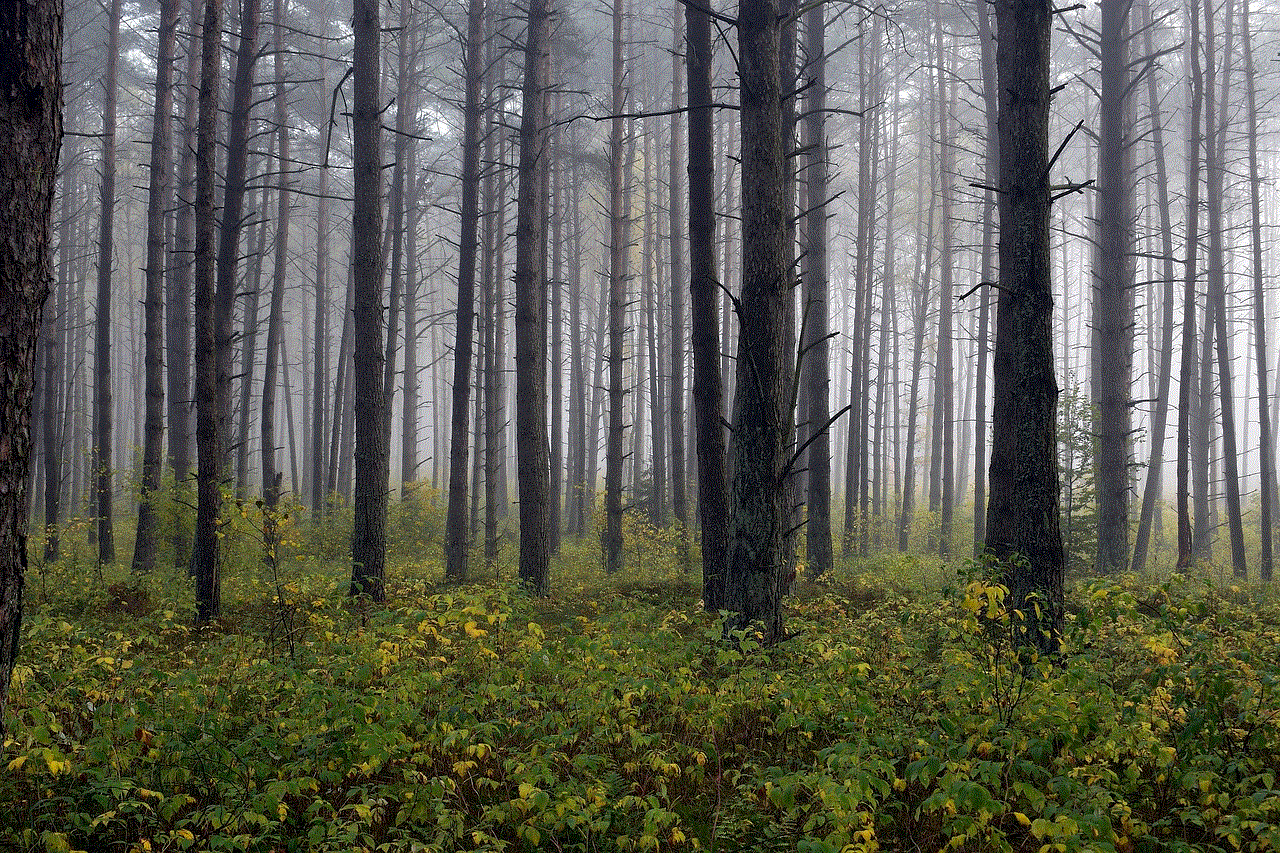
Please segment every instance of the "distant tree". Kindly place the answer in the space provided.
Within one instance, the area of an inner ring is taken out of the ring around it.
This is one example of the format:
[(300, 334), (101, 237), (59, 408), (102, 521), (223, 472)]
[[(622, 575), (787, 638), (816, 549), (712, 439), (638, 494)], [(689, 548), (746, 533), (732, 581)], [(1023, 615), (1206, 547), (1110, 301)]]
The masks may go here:
[(0, 454), (0, 741), (4, 739), (3, 722), (12, 674), (19, 647), (25, 575), (28, 560), (26, 492), (30, 446), (30, 423), (38, 332), (42, 321), (42, 309), (52, 277), (50, 242), (52, 208), (62, 130), (62, 92), (61, 69), (62, 3), (58, 0), (13, 0), (0, 5), (0, 108), (0, 280), (5, 283), (0, 289), (0, 442), (7, 450)]
[(1059, 524), (1060, 498), (1055, 435), (1058, 390), (1053, 359), (1048, 136), (1050, 91), (1049, 54), (1053, 6), (1049, 0), (997, 0), (997, 69), (1000, 97), (999, 289), (994, 352), (992, 442), (986, 538), (987, 552), (1000, 563), (1010, 589), (1012, 606), (1024, 613), (1023, 638), (1042, 652), (1055, 653), (1060, 647), (1063, 618), (1063, 549)]

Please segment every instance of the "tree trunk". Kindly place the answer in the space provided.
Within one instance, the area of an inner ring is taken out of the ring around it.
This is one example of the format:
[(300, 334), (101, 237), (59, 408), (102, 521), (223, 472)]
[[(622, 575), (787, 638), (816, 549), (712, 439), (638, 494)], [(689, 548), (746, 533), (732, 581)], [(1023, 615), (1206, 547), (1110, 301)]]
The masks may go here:
[[(327, 165), (321, 165), (318, 179), (315, 220), (316, 228), (316, 256), (314, 272), (313, 382), (311, 480), (311, 498), (310, 503), (313, 519), (318, 521), (324, 513), (327, 495), (326, 415), (328, 411), (329, 363), (328, 330), (329, 300), (327, 278), (328, 267), (329, 179)], [(329, 85), (328, 73), (323, 73), (321, 92), (327, 92)]]
[(940, 16), (937, 21), (940, 122), (941, 224), (939, 318), (934, 404), (941, 415), (934, 420), (942, 433), (934, 438), (941, 448), (941, 485), (940, 494), (939, 555), (945, 559), (950, 555), (955, 485), (955, 469), (954, 454), (956, 416), (953, 359), (954, 296), (953, 277), (953, 225), (952, 206), (954, 159), (949, 129), (952, 119), (954, 87), (946, 85), (950, 75), (944, 62), (942, 24)]
[(739, 56), (741, 84), (742, 291), (736, 307), (741, 322), (737, 355), (729, 551), (723, 606), (734, 615), (725, 628), (758, 633), (766, 645), (784, 638), (780, 589), (786, 558), (785, 542), (791, 515), (786, 499), (792, 415), (785, 323), (791, 282), (785, 238), (790, 208), (786, 195), (780, 64), (781, 17), (777, 0), (741, 0), (739, 7)]
[(24, 579), (28, 561), (26, 495), (30, 442), (30, 422), (38, 332), (42, 321), (42, 309), (52, 275), (50, 248), (51, 216), (62, 130), (61, 107), (61, 3), (57, 0), (20, 0), (0, 5), (0, 83), (7, 96), (0, 105), (0, 279), (6, 283), (0, 291), (0, 438), (7, 451), (0, 453), (0, 742), (4, 738), (3, 719), (21, 633)]
[(196, 581), (197, 624), (207, 624), (221, 615), (220, 576), (222, 557), (218, 533), (222, 477), (225, 466), (225, 391), (221, 383), (219, 342), (229, 339), (231, 298), (218, 287), (215, 260), (217, 123), (220, 87), (222, 9), (221, 0), (205, 0), (201, 61), (201, 76), (195, 169), (196, 173), (194, 280), (196, 437), (197, 445), (197, 514), (191, 554), (192, 572)]
[(545, 288), (542, 254), (545, 206), (538, 196), (545, 159), (544, 45), (548, 14), (546, 0), (529, 0), (520, 127), (515, 277), (516, 319), (516, 423), (520, 542), (519, 575), (522, 584), (534, 595), (549, 595), (549, 471), (547, 426)]
[(1192, 0), (1188, 21), (1191, 30), (1187, 42), (1187, 56), (1191, 69), (1189, 98), (1190, 119), (1186, 126), (1186, 222), (1183, 303), (1177, 437), (1177, 462), (1178, 568), (1189, 568), (1196, 560), (1194, 531), (1191, 509), (1191, 444), (1194, 386), (1198, 374), (1196, 344), (1196, 317), (1198, 309), (1196, 296), (1199, 198), (1200, 126), (1203, 95), (1203, 81), (1199, 56), (1199, 0)]
[(1000, 563), (1010, 590), (1010, 605), (1023, 611), (1022, 638), (1043, 653), (1056, 653), (1060, 647), (1063, 619), (1063, 547), (1059, 528), (1060, 502), (1056, 447), (1056, 406), (1058, 391), (1052, 347), (1052, 311), (1048, 127), (1050, 92), (1049, 53), (1053, 8), (1047, 0), (997, 0), (997, 67), (1000, 97), (999, 291), (995, 337), (990, 495), (987, 518), (987, 550)]
[[(285, 0), (274, 0), (274, 87), (278, 186), (273, 278), (269, 312), (261, 407), (261, 441), (263, 497), (267, 508), (272, 511), (277, 507), (281, 494), (280, 482), (281, 476), (276, 462), (275, 411), (279, 364), (282, 356), (283, 338), (283, 302), (287, 279), (289, 227), (291, 200), (289, 186), (290, 157), (287, 101), (284, 80), (284, 62)], [(268, 536), (268, 560), (275, 560), (274, 519), (268, 512), (266, 521)], [(286, 384), (288, 370), (286, 361), (284, 369)]]
[(134, 575), (149, 574), (155, 569), (157, 515), (153, 496), (160, 486), (162, 465), (164, 416), (163, 317), (165, 262), (166, 258), (165, 225), (172, 197), (172, 79), (179, 0), (161, 0), (158, 30), (158, 48), (151, 148), (147, 222), (147, 256), (145, 306), (145, 347), (146, 409), (139, 506), (132, 569)]
[(693, 403), (695, 411), (698, 476), (698, 507), (702, 533), (703, 597), (705, 608), (714, 613), (724, 606), (728, 534), (728, 488), (724, 423), (724, 389), (721, 374), (717, 303), (719, 286), (716, 272), (713, 139), (711, 19), (707, 11), (695, 4), (686, 7), (689, 123), (688, 143), (691, 346), (693, 357)]
[(374, 0), (352, 0), (354, 44), (353, 63), (353, 166), (354, 196), (352, 240), (353, 258), (353, 316), (354, 358), (352, 399), (360, 402), (355, 408), (355, 462), (354, 517), (351, 554), (352, 563), (351, 596), (366, 596), (376, 602), (384, 601), (388, 467), (388, 441), (383, 369), (385, 361), (383, 346), (383, 257), (380, 245), (382, 226), (382, 164), (379, 83), (380, 39), (379, 4)]
[[(995, 276), (993, 261), (996, 198), (991, 189), (998, 181), (999, 155), (998, 100), (995, 61), (996, 39), (991, 27), (990, 12), (986, 0), (975, 0), (975, 12), (978, 18), (986, 143), (984, 161), (984, 181), (988, 188), (984, 192), (980, 282), (992, 282)], [(977, 334), (978, 350), (976, 373), (975, 406), (974, 524), (973, 547), (975, 558), (980, 556), (984, 547), (985, 531), (987, 476), (987, 375), (988, 371), (990, 310), (989, 286), (981, 285), (976, 295), (979, 301)]]
[(605, 572), (611, 575), (623, 569), (622, 498), (623, 449), (624, 431), (623, 353), (626, 325), (628, 261), (630, 253), (630, 206), (624, 206), (626, 173), (625, 130), (626, 121), (622, 114), (626, 108), (623, 55), (623, 0), (613, 0), (612, 120), (608, 145), (610, 234), (609, 238), (608, 363), (608, 391), (609, 401), (605, 483), (605, 525), (601, 536)]
[(474, 288), (479, 215), (480, 153), (479, 126), (481, 115), (483, 0), (470, 0), (468, 7), (468, 30), (464, 61), (465, 98), (462, 149), (462, 187), (456, 334), (454, 352), (449, 493), (445, 556), (445, 577), (452, 582), (464, 582), (467, 577), (468, 534), (467, 515), (468, 479), (468, 412), (474, 319)]
[[(675, 111), (670, 123), (669, 176), (668, 208), (669, 216), (670, 277), (670, 370), (668, 382), (668, 402), (670, 453), (670, 479), (672, 486), (672, 510), (678, 529), (678, 538), (681, 557), (686, 564), (688, 559), (687, 538), (688, 519), (686, 470), (684, 377), (685, 367), (685, 301), (684, 297), (686, 248), (684, 240), (684, 196), (682, 115)], [(680, 110), (683, 82), (682, 42), (684, 38), (684, 3), (677, 0), (673, 5), (672, 88), (671, 109)]]
[(115, 204), (118, 47), (122, 0), (111, 0), (109, 12), (103, 111), (99, 242), (95, 320), (94, 437), (93, 470), (98, 557), (100, 564), (114, 562), (112, 459), (112, 382), (111, 359), (114, 208)]

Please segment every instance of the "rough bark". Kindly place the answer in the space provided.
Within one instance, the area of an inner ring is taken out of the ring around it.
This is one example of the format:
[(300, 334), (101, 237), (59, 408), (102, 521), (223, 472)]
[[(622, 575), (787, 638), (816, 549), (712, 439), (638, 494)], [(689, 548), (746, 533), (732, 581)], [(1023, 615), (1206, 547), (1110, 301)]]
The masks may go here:
[(516, 237), (515, 289), (516, 421), (520, 543), (519, 572), (520, 582), (534, 595), (549, 595), (549, 471), (547, 427), (545, 285), (541, 251), (544, 234), (544, 203), (538, 196), (545, 151), (544, 53), (548, 13), (546, 0), (529, 0), (526, 35), (520, 128)]
[(382, 164), (379, 80), (380, 28), (378, 0), (353, 0), (353, 170), (354, 192), (352, 247), (353, 251), (353, 312), (354, 362), (352, 387), (355, 416), (355, 461), (354, 516), (351, 551), (352, 571), (350, 594), (381, 602), (385, 600), (384, 584), (389, 471), (383, 345), (383, 256), (380, 245), (382, 226)]
[(445, 577), (452, 582), (464, 582), (467, 576), (468, 535), (467, 514), (468, 480), (468, 412), (474, 319), (474, 289), (479, 216), (480, 144), (479, 132), (481, 113), (483, 0), (470, 0), (468, 7), (468, 25), (463, 71), (465, 94), (463, 118), (461, 222), (452, 404), (449, 490), (445, 553)]
[(999, 245), (1000, 279), (995, 340), (990, 497), (987, 518), (987, 552), (1000, 563), (1011, 592), (1010, 604), (1024, 613), (1024, 639), (1042, 652), (1055, 653), (1060, 647), (1063, 618), (1063, 547), (1059, 528), (1060, 502), (1056, 449), (1056, 407), (1058, 392), (1053, 359), (1048, 136), (1050, 90), (1049, 53), (1053, 5), (1045, 0), (997, 0), (997, 69), (1000, 97), (1000, 228)]
[(58, 0), (19, 0), (0, 5), (0, 138), (0, 280), (6, 283), (0, 290), (0, 622), (0, 742), (4, 738), (3, 718), (20, 639), (24, 584), (28, 558), (26, 496), (29, 454), (31, 447), (30, 422), (38, 333), (42, 320), (42, 310), (52, 276), (50, 248), (51, 217), (62, 129), (61, 69), (62, 5)]

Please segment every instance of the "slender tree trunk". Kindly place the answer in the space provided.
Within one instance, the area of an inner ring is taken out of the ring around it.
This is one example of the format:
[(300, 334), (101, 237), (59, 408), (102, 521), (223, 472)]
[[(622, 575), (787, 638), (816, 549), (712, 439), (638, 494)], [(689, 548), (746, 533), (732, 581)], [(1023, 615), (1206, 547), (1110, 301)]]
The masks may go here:
[(171, 140), (172, 110), (172, 77), (179, 6), (178, 0), (163, 0), (160, 6), (155, 96), (151, 145), (150, 178), (147, 219), (147, 255), (145, 307), (145, 342), (146, 409), (140, 497), (132, 570), (136, 574), (150, 574), (155, 568), (157, 515), (153, 496), (160, 486), (163, 448), (164, 382), (163, 353), (163, 313), (166, 248), (165, 225), (172, 196), (172, 144)]
[(205, 0), (201, 61), (201, 76), (195, 169), (196, 173), (194, 282), (196, 435), (197, 449), (197, 514), (191, 554), (192, 572), (196, 581), (197, 624), (207, 624), (221, 615), (220, 576), (222, 557), (218, 532), (221, 503), (221, 481), (226, 462), (224, 441), (226, 414), (219, 378), (219, 339), (230, 334), (230, 295), (221, 293), (216, 280), (215, 242), (216, 142), (220, 83), (222, 10), (221, 0)]
[(520, 127), (516, 247), (515, 291), (516, 303), (516, 420), (520, 542), (519, 578), (533, 595), (549, 595), (549, 472), (547, 424), (545, 284), (541, 252), (543, 241), (545, 207), (538, 195), (545, 158), (544, 53), (548, 12), (546, 0), (529, 0)]
[(623, 0), (614, 0), (613, 11), (612, 120), (608, 143), (610, 235), (609, 239), (608, 386), (609, 402), (605, 484), (605, 524), (602, 544), (605, 572), (612, 575), (623, 568), (622, 489), (624, 424), (623, 354), (626, 325), (628, 262), (631, 244), (629, 207), (624, 207), (626, 171), (625, 133), (626, 121), (622, 114), (627, 107), (624, 87), (623, 40)]
[[(409, 149), (406, 213), (408, 218), (405, 237), (404, 286), (403, 312), (405, 345), (401, 437), (401, 491), (402, 499), (409, 494), (409, 486), (418, 479), (418, 428), (420, 383), (419, 379), (418, 348), (419, 329), (418, 322), (418, 247), (417, 234), (419, 223), (417, 180), (413, 177), (416, 172), (416, 145)], [(480, 400), (479, 387), (477, 383), (476, 400)]]
[(1058, 389), (1053, 370), (1048, 139), (1050, 88), (1049, 59), (1053, 6), (1045, 0), (997, 0), (997, 67), (1000, 97), (1000, 285), (996, 321), (990, 498), (987, 521), (987, 549), (1004, 567), (1013, 606), (1024, 612), (1023, 639), (1044, 653), (1058, 652), (1063, 624), (1063, 547), (1059, 528), (1060, 502), (1056, 447), (1056, 405)]
[[(261, 440), (263, 496), (267, 508), (274, 511), (281, 497), (280, 475), (276, 462), (275, 413), (279, 363), (283, 354), (283, 302), (287, 281), (288, 248), (291, 200), (289, 184), (290, 143), (284, 69), (285, 0), (274, 0), (274, 89), (278, 185), (273, 277), (269, 312), (261, 407)], [(270, 534), (267, 544), (268, 549), (276, 548), (274, 518), (268, 513), (266, 523)], [(288, 368), (286, 362), (283, 371), (287, 385)], [(275, 559), (275, 552), (268, 550), (268, 559)], [(295, 490), (297, 477), (295, 463), (293, 480)]]
[(717, 311), (718, 287), (715, 258), (715, 231), (713, 138), (711, 21), (708, 12), (697, 4), (686, 7), (689, 123), (688, 147), (691, 346), (693, 357), (693, 403), (695, 411), (698, 477), (698, 507), (702, 531), (703, 599), (707, 611), (715, 612), (725, 605), (725, 581), (728, 540), (728, 486), (724, 423), (724, 388), (720, 371), (720, 348)]
[[(327, 166), (322, 164), (318, 178), (315, 220), (316, 226), (316, 256), (314, 274), (313, 384), (311, 479), (312, 490), (310, 503), (314, 519), (319, 520), (324, 513), (328, 494), (327, 481), (326, 431), (328, 405), (329, 365), (328, 329), (329, 301), (327, 275), (328, 271), (329, 179)], [(322, 75), (322, 92), (328, 91), (328, 73)]]
[(479, 127), (481, 115), (483, 0), (470, 0), (468, 7), (468, 32), (464, 60), (465, 103), (462, 148), (462, 196), (456, 328), (452, 398), (452, 428), (450, 448), (450, 470), (445, 575), (452, 582), (464, 582), (467, 577), (468, 538), (467, 534), (468, 412), (474, 319), (474, 288), (479, 215), (480, 153)]
[[(669, 214), (670, 278), (670, 371), (668, 381), (668, 405), (670, 444), (670, 478), (672, 486), (672, 510), (678, 529), (680, 554), (687, 567), (688, 554), (686, 532), (689, 523), (687, 501), (685, 426), (685, 316), (686, 247), (684, 240), (684, 175), (682, 114), (675, 112), (670, 123), (669, 176), (668, 208)], [(683, 81), (682, 43), (684, 39), (684, 3), (677, 0), (673, 6), (672, 82), (671, 109), (680, 110)]]
[[(563, 350), (563, 255), (563, 221), (565, 213), (564, 190), (564, 159), (561, 148), (562, 130), (557, 127), (552, 133), (548, 168), (552, 208), (550, 214), (552, 232), (550, 244), (552, 253), (550, 288), (551, 312), (551, 351), (549, 361), (551, 387), (550, 391), (551, 421), (549, 444), (549, 547), (552, 554), (559, 554), (561, 545), (563, 510), (564, 411), (562, 354)], [(556, 122), (561, 112), (561, 93), (557, 91), (554, 98), (555, 110), (551, 120)]]
[(956, 414), (953, 359), (954, 299), (953, 274), (953, 229), (952, 200), (955, 165), (949, 129), (952, 119), (954, 87), (946, 85), (950, 75), (944, 61), (942, 25), (940, 16), (937, 21), (937, 39), (941, 136), (939, 140), (942, 217), (941, 224), (939, 322), (935, 379), (935, 404), (941, 416), (934, 419), (942, 434), (934, 438), (941, 446), (941, 469), (939, 555), (945, 559), (950, 555), (955, 491), (955, 467), (954, 454)]
[[(978, 19), (986, 142), (984, 162), (985, 182), (988, 188), (984, 193), (980, 281), (990, 283), (995, 277), (993, 253), (995, 233), (996, 197), (991, 189), (999, 179), (999, 132), (998, 123), (999, 97), (997, 87), (995, 61), (996, 39), (991, 27), (990, 11), (986, 0), (976, 0), (975, 12)], [(977, 335), (978, 349), (975, 400), (974, 532), (973, 539), (974, 556), (978, 558), (984, 549), (987, 481), (987, 375), (988, 371), (990, 310), (989, 286), (982, 285), (976, 294), (979, 301)]]
[(354, 360), (352, 398), (360, 401), (355, 408), (355, 474), (351, 596), (367, 596), (377, 603), (385, 600), (384, 576), (388, 478), (388, 440), (384, 381), (382, 255), (379, 244), (382, 230), (382, 162), (379, 83), (380, 39), (379, 4), (374, 0), (353, 0), (353, 165), (354, 197), (352, 242), (353, 254), (353, 312)]
[(1259, 578), (1268, 583), (1273, 577), (1274, 511), (1277, 487), (1274, 436), (1271, 425), (1268, 374), (1265, 312), (1263, 243), (1261, 219), (1261, 185), (1258, 162), (1258, 113), (1256, 103), (1256, 85), (1252, 46), (1253, 36), (1249, 24), (1249, 0), (1243, 0), (1241, 28), (1244, 54), (1248, 125), (1247, 135), (1249, 164), (1250, 218), (1252, 243), (1253, 315), (1255, 358), (1259, 418), (1260, 494), (1260, 547)]
[(94, 437), (93, 468), (98, 557), (100, 563), (113, 563), (115, 559), (113, 524), (112, 445), (113, 420), (111, 355), (115, 187), (116, 171), (117, 73), (119, 57), (119, 35), (122, 0), (111, 0), (109, 11), (103, 112), (99, 241), (95, 322)]
[(1191, 70), (1189, 96), (1190, 118), (1186, 125), (1186, 224), (1183, 304), (1177, 438), (1177, 460), (1178, 568), (1189, 568), (1196, 558), (1194, 530), (1191, 509), (1191, 430), (1193, 415), (1194, 384), (1198, 374), (1196, 344), (1196, 318), (1198, 309), (1196, 297), (1199, 199), (1200, 126), (1203, 97), (1203, 80), (1199, 56), (1199, 0), (1192, 0), (1187, 18), (1191, 27), (1186, 50)]

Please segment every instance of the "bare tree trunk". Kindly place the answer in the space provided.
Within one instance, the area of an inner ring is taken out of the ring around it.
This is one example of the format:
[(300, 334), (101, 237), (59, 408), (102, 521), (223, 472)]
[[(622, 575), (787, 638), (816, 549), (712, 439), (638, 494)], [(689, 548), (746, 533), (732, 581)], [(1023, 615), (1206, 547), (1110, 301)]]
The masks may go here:
[(470, 0), (468, 7), (468, 27), (464, 63), (465, 98), (462, 149), (462, 188), (456, 335), (455, 339), (448, 513), (446, 537), (446, 578), (454, 582), (465, 582), (468, 572), (467, 498), (468, 484), (468, 413), (474, 320), (474, 289), (479, 207), (480, 163), (479, 127), (481, 115), (483, 0)]
[[(1223, 226), (1222, 196), (1224, 191), (1225, 139), (1229, 121), (1229, 112), (1226, 100), (1230, 82), (1234, 15), (1234, 1), (1225, 3), (1226, 28), (1222, 56), (1220, 109), (1215, 110), (1214, 86), (1216, 71), (1213, 59), (1215, 52), (1212, 10), (1206, 5), (1205, 32), (1206, 66), (1205, 111), (1209, 124), (1206, 142), (1206, 193), (1209, 240), (1207, 264), (1209, 298), (1214, 321), (1214, 336), (1216, 347), (1222, 440), (1222, 451), (1229, 532), (1234, 577), (1241, 579), (1248, 578), (1244, 543), (1235, 422), (1233, 378), (1230, 364), (1229, 339), (1227, 335), (1225, 264), (1222, 236)], [(1212, 405), (1207, 398), (1202, 401), (1202, 406)]]
[[(284, 80), (284, 64), (285, 0), (274, 0), (274, 90), (278, 184), (273, 278), (269, 312), (261, 405), (261, 434), (262, 482), (264, 501), (268, 509), (275, 510), (281, 495), (281, 474), (276, 463), (275, 413), (279, 363), (283, 354), (283, 302), (287, 279), (288, 249), (291, 199), (289, 185), (290, 154), (287, 104)], [(275, 521), (268, 512), (267, 523), (270, 534), (267, 544), (268, 550), (277, 547), (274, 538)], [(288, 370), (286, 361), (283, 372), (287, 384)], [(269, 550), (267, 559), (274, 559), (274, 554)], [(294, 488), (297, 479), (295, 463)]]
[(1063, 547), (1059, 528), (1060, 502), (1056, 447), (1056, 404), (1058, 389), (1053, 370), (1048, 139), (1050, 88), (1049, 57), (1052, 5), (1044, 0), (998, 0), (996, 6), (998, 34), (997, 63), (1000, 98), (1000, 284), (996, 323), (990, 495), (987, 522), (987, 550), (1002, 564), (1010, 590), (1012, 606), (1024, 612), (1023, 641), (1045, 653), (1056, 653), (1060, 647), (1063, 618)]
[(207, 624), (221, 615), (220, 576), (222, 557), (218, 533), (222, 476), (225, 469), (225, 392), (220, 382), (219, 340), (229, 339), (231, 298), (218, 288), (215, 255), (216, 136), (220, 85), (222, 9), (221, 0), (205, 0), (201, 61), (201, 76), (195, 169), (196, 173), (194, 280), (196, 438), (197, 444), (197, 514), (191, 555), (192, 571), (196, 581), (197, 624)]
[[(552, 133), (548, 168), (552, 208), (550, 214), (552, 232), (550, 244), (552, 252), (551, 273), (551, 351), (549, 361), (551, 373), (551, 422), (549, 444), (549, 547), (552, 554), (560, 553), (563, 515), (564, 451), (563, 344), (563, 255), (563, 223), (566, 205), (564, 198), (564, 160), (561, 143), (563, 130), (557, 127)], [(561, 93), (557, 90), (554, 99), (555, 108), (551, 121), (556, 121), (561, 112)]]
[[(995, 61), (996, 39), (991, 27), (990, 12), (986, 0), (976, 0), (975, 11), (978, 19), (986, 142), (984, 161), (984, 180), (988, 187), (984, 194), (980, 281), (991, 283), (995, 276), (993, 258), (996, 198), (991, 189), (999, 179), (999, 135), (998, 122), (999, 98), (997, 88)], [(976, 294), (979, 301), (977, 334), (978, 352), (976, 371), (975, 411), (974, 522), (973, 548), (975, 557), (979, 556), (984, 548), (986, 511), (987, 472), (987, 375), (988, 371), (990, 310), (989, 286), (982, 285)]]
[[(1175, 293), (1174, 288), (1175, 267), (1169, 193), (1163, 133), (1163, 117), (1161, 113), (1155, 72), (1153, 68), (1147, 72), (1147, 90), (1151, 124), (1151, 140), (1156, 176), (1157, 206), (1160, 218), (1163, 292), (1162, 301), (1162, 336), (1160, 344), (1156, 399), (1151, 432), (1151, 448), (1139, 522), (1130, 569), (1136, 573), (1145, 570), (1152, 522), (1156, 517), (1164, 460), (1164, 446), (1166, 438), (1172, 365)], [(1143, 2), (1143, 22), (1146, 55), (1152, 55), (1151, 30), (1153, 24), (1149, 2)]]
[(379, 84), (380, 32), (379, 4), (374, 0), (352, 0), (354, 42), (353, 67), (353, 180), (355, 188), (353, 214), (353, 314), (354, 358), (352, 398), (360, 401), (355, 408), (355, 474), (351, 596), (367, 596), (375, 602), (384, 601), (388, 467), (388, 442), (384, 380), (382, 264), (380, 241), (382, 229), (382, 163)]
[(549, 469), (547, 428), (545, 286), (542, 258), (544, 204), (538, 196), (545, 159), (544, 45), (548, 13), (546, 0), (529, 0), (520, 128), (516, 246), (515, 292), (516, 302), (516, 422), (520, 536), (519, 578), (533, 595), (549, 595)]
[(1263, 244), (1261, 220), (1261, 186), (1258, 163), (1258, 113), (1256, 103), (1256, 85), (1252, 46), (1253, 36), (1249, 26), (1249, 0), (1243, 0), (1241, 29), (1244, 57), (1248, 123), (1247, 139), (1248, 143), (1253, 293), (1253, 321), (1259, 419), (1260, 493), (1260, 547), (1259, 578), (1268, 583), (1273, 577), (1274, 511), (1277, 487), (1274, 436), (1271, 425), (1268, 375), (1264, 286)]
[(30, 420), (38, 333), (42, 320), (42, 308), (52, 276), (50, 248), (51, 217), (61, 135), (61, 3), (57, 0), (20, 0), (0, 5), (0, 81), (7, 96), (0, 105), (0, 281), (0, 318), (0, 439), (6, 450), (0, 456), (0, 739), (4, 737), (3, 718), (20, 640), (24, 581), (28, 561), (26, 495), (30, 441)]
[(717, 311), (718, 287), (715, 258), (715, 214), (713, 188), (712, 71), (711, 25), (709, 13), (697, 4), (686, 7), (689, 126), (688, 142), (691, 345), (693, 356), (693, 401), (695, 412), (698, 474), (698, 506), (702, 532), (703, 598), (706, 609), (714, 613), (724, 606), (728, 541), (728, 487), (724, 424), (724, 388), (720, 371), (720, 348)]
[(725, 628), (752, 630), (768, 645), (784, 637), (780, 588), (786, 558), (786, 538), (791, 516), (785, 483), (793, 463), (788, 458), (792, 428), (790, 353), (785, 349), (787, 302), (791, 298), (788, 250), (784, 244), (790, 208), (785, 190), (785, 152), (780, 65), (782, 17), (776, 0), (742, 0), (739, 6), (739, 43), (742, 188), (742, 292), (736, 307), (740, 322), (735, 403), (729, 551), (724, 589), (724, 608), (735, 614)]
[(953, 279), (953, 229), (952, 200), (955, 165), (949, 129), (952, 119), (954, 87), (946, 85), (950, 75), (944, 61), (942, 24), (940, 15), (937, 20), (937, 55), (939, 79), (940, 133), (941, 225), (939, 319), (934, 404), (941, 416), (934, 419), (942, 434), (934, 438), (941, 446), (941, 469), (939, 555), (945, 559), (950, 555), (954, 504), (955, 472), (954, 452), (956, 416), (953, 359), (954, 296)]
[[(328, 333), (329, 300), (327, 278), (328, 268), (329, 178), (327, 165), (321, 164), (318, 181), (315, 218), (316, 232), (316, 254), (314, 277), (313, 384), (311, 476), (311, 508), (314, 520), (318, 521), (324, 513), (329, 490), (327, 486), (326, 415), (328, 411), (329, 360)], [(327, 72), (322, 75), (322, 93), (329, 89)]]
[[(401, 439), (401, 499), (409, 493), (408, 486), (418, 479), (418, 427), (420, 386), (418, 356), (419, 331), (417, 305), (419, 284), (417, 231), (419, 226), (418, 197), (418, 182), (414, 176), (416, 172), (416, 147), (411, 147), (409, 153), (406, 207), (408, 222), (405, 237), (405, 254), (403, 311), (405, 344)], [(476, 397), (477, 403), (481, 396), (477, 385)]]
[(160, 7), (154, 112), (152, 133), (147, 221), (147, 255), (145, 309), (145, 343), (146, 410), (139, 507), (132, 568), (135, 575), (151, 573), (155, 569), (157, 516), (153, 496), (160, 486), (163, 457), (164, 400), (163, 333), (164, 283), (166, 254), (165, 224), (172, 197), (172, 77), (179, 6), (178, 0), (163, 0)]
[(118, 47), (122, 0), (112, 0), (109, 11), (103, 112), (99, 241), (95, 322), (94, 437), (93, 468), (98, 557), (100, 563), (113, 563), (115, 559), (113, 525), (112, 442), (113, 419), (111, 355), (114, 209), (115, 205)]
[(609, 239), (608, 388), (609, 402), (605, 484), (605, 526), (601, 535), (605, 572), (612, 575), (623, 568), (622, 499), (622, 480), (624, 424), (623, 355), (626, 322), (628, 262), (630, 251), (630, 211), (624, 204), (625, 192), (623, 183), (626, 179), (625, 120), (622, 114), (626, 108), (623, 55), (623, 0), (614, 0), (613, 9), (612, 120), (608, 143), (610, 235)]
[(1199, 56), (1199, 0), (1192, 0), (1187, 18), (1191, 29), (1187, 43), (1187, 55), (1191, 69), (1189, 98), (1190, 118), (1187, 124), (1186, 155), (1186, 224), (1183, 304), (1177, 438), (1177, 460), (1178, 568), (1190, 567), (1195, 559), (1195, 541), (1191, 510), (1191, 425), (1195, 383), (1198, 372), (1196, 352), (1196, 323), (1197, 305), (1196, 294), (1199, 198), (1200, 126), (1203, 95), (1203, 81)]
[[(680, 553), (687, 566), (688, 555), (686, 533), (688, 522), (686, 467), (684, 378), (685, 366), (685, 283), (684, 196), (682, 115), (676, 111), (670, 122), (669, 177), (668, 197), (670, 262), (670, 360), (668, 413), (670, 429), (670, 478), (672, 485), (672, 511), (678, 527)], [(684, 6), (682, 0), (676, 0), (673, 6), (672, 82), (671, 109), (680, 109), (683, 80), (682, 43), (684, 39)]]

